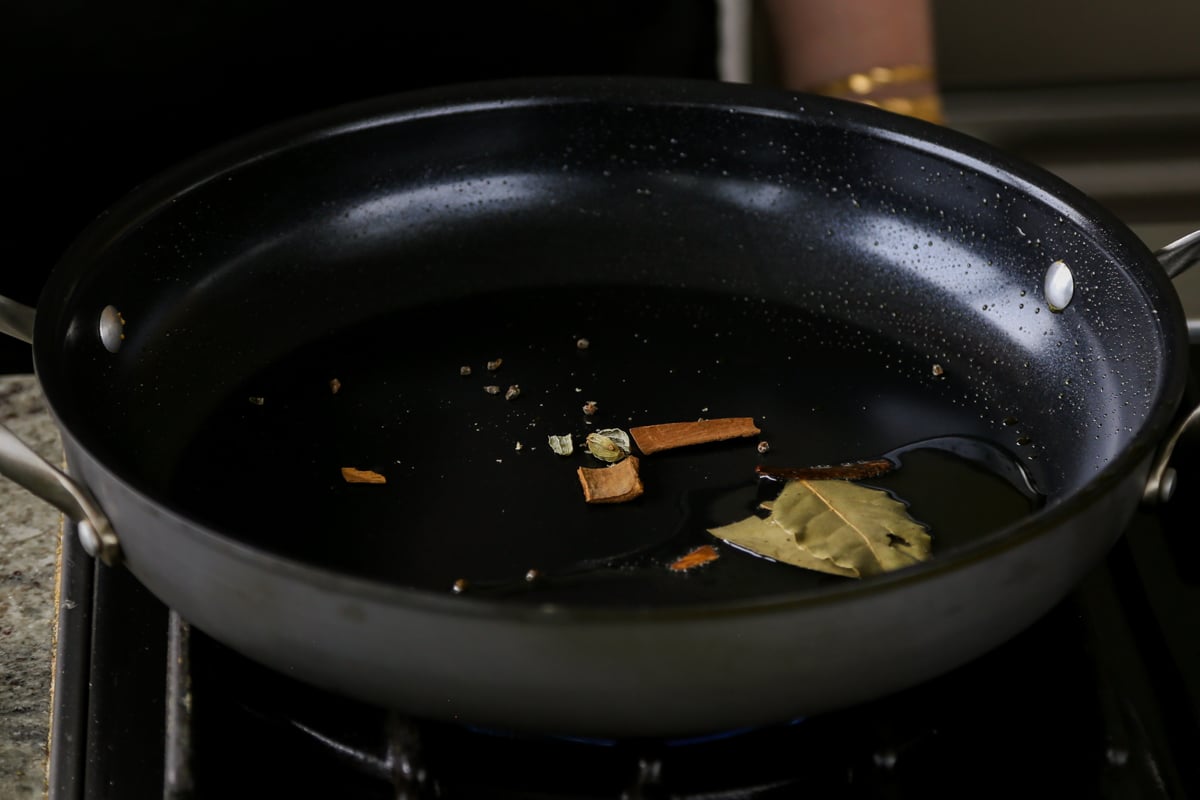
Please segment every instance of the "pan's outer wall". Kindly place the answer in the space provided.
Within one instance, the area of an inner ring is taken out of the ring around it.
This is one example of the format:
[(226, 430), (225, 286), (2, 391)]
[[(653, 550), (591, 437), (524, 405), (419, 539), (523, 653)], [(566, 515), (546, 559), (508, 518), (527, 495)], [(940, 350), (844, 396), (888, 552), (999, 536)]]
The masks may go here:
[(423, 716), (523, 731), (609, 737), (663, 736), (709, 732), (781, 721), (880, 697), (938, 675), (985, 652), (1025, 628), (1056, 603), (1110, 547), (1133, 511), (1147, 472), (1144, 464), (1108, 493), (1096, 494), (1068, 520), (1042, 520), (1054, 533), (1030, 529), (997, 552), (933, 572), (875, 581), (870, 590), (741, 609), (635, 613), (575, 613), (553, 607), (491, 606), (464, 598), (406, 595), (277, 560), (206, 535), (132, 491), (66, 439), (70, 466), (93, 487), (124, 538), (129, 569), (151, 590), (201, 630), (285, 674), (353, 697)]

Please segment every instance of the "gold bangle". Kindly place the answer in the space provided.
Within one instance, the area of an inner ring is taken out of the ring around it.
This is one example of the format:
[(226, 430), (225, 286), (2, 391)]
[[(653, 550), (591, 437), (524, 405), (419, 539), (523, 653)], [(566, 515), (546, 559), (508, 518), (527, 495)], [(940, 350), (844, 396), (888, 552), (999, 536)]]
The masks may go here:
[(841, 79), (811, 89), (818, 94), (839, 97), (862, 97), (873, 93), (884, 87), (899, 84), (933, 81), (935, 75), (931, 66), (919, 64), (911, 64), (892, 67), (874, 67), (862, 72), (853, 73)]

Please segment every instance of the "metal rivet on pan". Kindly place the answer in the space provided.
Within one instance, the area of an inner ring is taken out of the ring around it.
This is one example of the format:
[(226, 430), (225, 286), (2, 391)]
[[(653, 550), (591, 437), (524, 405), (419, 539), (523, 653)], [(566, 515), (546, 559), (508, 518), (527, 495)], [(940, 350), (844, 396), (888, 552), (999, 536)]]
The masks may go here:
[(1044, 297), (1051, 312), (1060, 312), (1068, 306), (1073, 298), (1074, 286), (1073, 273), (1063, 260), (1056, 260), (1048, 267), (1044, 281)]
[(108, 305), (102, 310), (99, 320), (99, 333), (102, 344), (109, 352), (116, 353), (120, 348), (124, 339), (124, 334), (123, 330), (125, 322), (119, 311), (113, 305)]
[(101, 541), (99, 536), (94, 527), (87, 520), (82, 520), (77, 523), (77, 531), (79, 540), (85, 551), (89, 556), (95, 557), (101, 551)]

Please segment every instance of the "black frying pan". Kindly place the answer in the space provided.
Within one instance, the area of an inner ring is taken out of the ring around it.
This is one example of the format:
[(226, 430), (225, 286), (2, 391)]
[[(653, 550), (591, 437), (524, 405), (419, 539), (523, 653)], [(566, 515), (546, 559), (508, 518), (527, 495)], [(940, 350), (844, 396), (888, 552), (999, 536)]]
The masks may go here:
[[(1051, 608), (1106, 552), (1137, 506), (1183, 394), (1187, 336), (1179, 302), (1162, 267), (1124, 225), (1053, 176), (955, 132), (840, 101), (702, 81), (568, 80), (472, 85), (391, 97), (290, 122), (205, 154), (137, 190), (83, 233), (51, 275), (35, 320), (9, 308), (9, 328), (33, 338), (36, 369), (62, 434), (75, 484), (61, 484), (10, 446), (5, 469), (87, 522), (82, 532), (104, 558), (117, 559), (194, 625), (251, 657), (307, 681), (415, 714), (525, 730), (614, 736), (692, 733), (776, 721), (874, 698), (947, 671), (1001, 643)], [(780, 565), (719, 543), (720, 559), (694, 572), (672, 572), (667, 565), (770, 493), (754, 475), (757, 463), (802, 466), (883, 456), (901, 467), (869, 482), (898, 494), (934, 535), (934, 559), (901, 572), (854, 582)], [(574, 470), (591, 456), (551, 454), (547, 435), (723, 416), (754, 416), (763, 435), (645, 457), (646, 495), (626, 505), (585, 505)], [(1043, 293), (1047, 268), (1064, 260), (1076, 287), (1064, 310), (1053, 311)], [(386, 485), (346, 484), (340, 467), (376, 470)]]

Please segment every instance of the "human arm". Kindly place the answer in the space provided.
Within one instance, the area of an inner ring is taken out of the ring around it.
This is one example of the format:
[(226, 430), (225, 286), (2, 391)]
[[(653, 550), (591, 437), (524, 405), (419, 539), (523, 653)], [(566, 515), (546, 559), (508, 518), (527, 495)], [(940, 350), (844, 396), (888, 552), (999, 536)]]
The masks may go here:
[(931, 0), (765, 0), (765, 6), (776, 51), (779, 80), (785, 88), (847, 97), (941, 122), (941, 103), (936, 79), (935, 46)]

